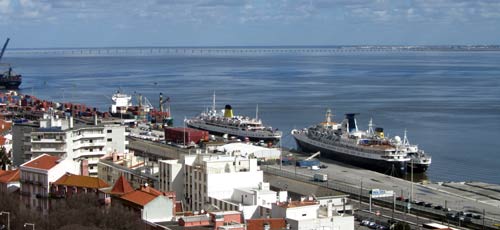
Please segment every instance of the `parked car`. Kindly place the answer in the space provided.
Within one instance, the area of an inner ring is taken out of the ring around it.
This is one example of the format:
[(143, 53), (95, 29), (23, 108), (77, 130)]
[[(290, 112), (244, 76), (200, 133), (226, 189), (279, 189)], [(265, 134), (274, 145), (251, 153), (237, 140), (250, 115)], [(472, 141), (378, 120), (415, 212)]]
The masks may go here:
[(369, 226), (367, 225), (371, 222), (368, 220), (362, 220), (360, 224), (360, 225), (365, 226)]
[(427, 207), (432, 207), (432, 203), (425, 203), (424, 206)]
[(403, 196), (400, 196), (396, 197), (396, 200), (401, 201), (405, 200), (404, 199), (404, 197)]
[(426, 203), (423, 201), (415, 201), (415, 205), (416, 204), (420, 206), (424, 206)]
[(367, 226), (371, 229), (376, 229), (378, 226), (379, 225), (374, 222), (370, 222)]
[(475, 212), (472, 216), (472, 218), (477, 219), (481, 219), (481, 215), (476, 213)]
[(328, 166), (324, 164), (321, 164), (319, 167), (323, 169), (328, 168)]
[(433, 208), (437, 210), (441, 210), (444, 208), (440, 205), (438, 205)]

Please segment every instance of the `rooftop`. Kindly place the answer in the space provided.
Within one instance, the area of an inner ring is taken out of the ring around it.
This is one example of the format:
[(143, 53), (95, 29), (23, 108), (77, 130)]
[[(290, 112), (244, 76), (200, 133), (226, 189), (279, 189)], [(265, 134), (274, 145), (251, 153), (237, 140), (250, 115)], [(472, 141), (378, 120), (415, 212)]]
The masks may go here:
[(314, 200), (310, 201), (311, 200), (306, 200), (302, 201), (293, 201), (277, 203), (277, 205), (283, 208), (290, 208), (301, 207), (315, 205), (319, 205), (319, 202), (318, 202)]
[(133, 203), (142, 206), (144, 206), (154, 199), (160, 195), (155, 195), (150, 193), (139, 190), (135, 190), (135, 191), (130, 192), (120, 197), (122, 199)]
[(19, 169), (15, 170), (5, 171), (0, 170), (0, 183), (7, 183), (15, 181), (19, 181), (20, 180), (20, 176)]
[(64, 175), (56, 181), (55, 180), (54, 184), (59, 185), (72, 186), (88, 188), (93, 188), (97, 189), (102, 188), (110, 186), (102, 180), (98, 178), (94, 177), (76, 175), (70, 174), (69, 173)]
[(32, 168), (36, 169), (49, 170), (58, 164), (60, 159), (57, 157), (46, 154), (43, 154), (23, 164), (20, 166)]
[(122, 174), (115, 183), (112, 189), (111, 190), (110, 194), (119, 195), (125, 194), (130, 192), (135, 191), (127, 180)]

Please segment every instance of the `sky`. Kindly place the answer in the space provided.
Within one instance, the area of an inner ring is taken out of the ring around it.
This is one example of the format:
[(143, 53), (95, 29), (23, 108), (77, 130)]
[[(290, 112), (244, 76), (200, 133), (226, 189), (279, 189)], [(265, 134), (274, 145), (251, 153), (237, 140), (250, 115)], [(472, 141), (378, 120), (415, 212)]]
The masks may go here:
[(337, 45), (469, 45), (500, 44), (500, 0), (0, 0), (0, 43), (7, 37), (11, 38), (10, 48), (90, 47), (171, 46), (220, 46)]

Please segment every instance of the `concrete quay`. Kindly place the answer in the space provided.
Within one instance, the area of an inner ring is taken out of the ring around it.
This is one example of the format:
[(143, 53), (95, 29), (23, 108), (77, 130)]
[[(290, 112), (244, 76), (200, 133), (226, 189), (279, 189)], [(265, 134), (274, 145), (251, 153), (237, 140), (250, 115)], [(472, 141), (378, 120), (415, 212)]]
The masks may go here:
[[(310, 169), (297, 167), (293, 165), (261, 165), (267, 178), (274, 178), (270, 181), (273, 187), (305, 195), (314, 194), (318, 196), (338, 194), (334, 190), (350, 194), (351, 199), (355, 200), (359, 199), (359, 194), (366, 198), (370, 189), (392, 190), (397, 195), (408, 199), (413, 192), (412, 200), (422, 201), (449, 208), (456, 212), (463, 211), (481, 214), (485, 213), (485, 226), (490, 228), (495, 224), (500, 223), (500, 208), (497, 199), (500, 195), (499, 186), (477, 182), (457, 183), (434, 183), (428, 184), (416, 183), (368, 170), (344, 164), (327, 159), (320, 159), (322, 163), (328, 167), (315, 171)], [(129, 148), (133, 150), (138, 154), (142, 154), (154, 159), (177, 159), (184, 154), (189, 154), (189, 150), (149, 141), (129, 137)], [(444, 222), (444, 212), (436, 209), (417, 205), (412, 203), (410, 211), (417, 210), (435, 214), (437, 217), (441, 216)], [(311, 179), (315, 173), (328, 174), (329, 182), (315, 182)], [(382, 200), (388, 203), (392, 203), (393, 197), (379, 198), (373, 200)], [(401, 209), (409, 204), (400, 201), (396, 201), (397, 206)], [(482, 216), (480, 220), (471, 219), (477, 225), (481, 225), (483, 220)], [(290, 154), (284, 151), (283, 155)], [(296, 182), (290, 184), (290, 180)], [(284, 181), (283, 177), (289, 178)]]
[[(485, 226), (492, 226), (493, 224), (500, 223), (500, 208), (497, 204), (497, 200), (493, 199), (500, 194), (500, 192), (496, 190), (499, 186), (476, 182), (464, 183), (437, 183), (429, 184), (415, 183), (402, 179), (340, 163), (327, 159), (320, 159), (322, 163), (328, 167), (315, 171), (310, 169), (297, 167), (293, 165), (276, 165), (262, 166), (263, 170), (268, 173), (285, 176), (289, 178), (296, 178), (303, 181), (308, 180), (312, 183), (319, 183), (312, 180), (314, 173), (320, 173), (327, 174), (329, 179), (328, 183), (324, 182), (322, 185), (351, 194), (351, 199), (360, 199), (355, 196), (363, 190), (362, 196), (367, 197), (369, 189), (376, 189), (391, 190), (395, 192), (396, 196), (402, 196), (408, 199), (413, 189), (413, 196), (412, 200), (422, 201), (449, 208), (456, 212), (461, 211), (476, 213), (482, 215), (484, 211), (486, 217)], [(429, 207), (420, 206), (411, 203), (411, 211), (416, 209), (429, 213), (434, 213), (438, 216), (444, 216), (445, 212)], [(407, 206), (406, 202), (396, 201), (397, 206)], [(472, 219), (475, 224), (482, 225), (482, 217), (480, 220)], [(392, 203), (392, 198), (381, 198), (388, 203)], [(459, 189), (456, 188), (460, 185)]]

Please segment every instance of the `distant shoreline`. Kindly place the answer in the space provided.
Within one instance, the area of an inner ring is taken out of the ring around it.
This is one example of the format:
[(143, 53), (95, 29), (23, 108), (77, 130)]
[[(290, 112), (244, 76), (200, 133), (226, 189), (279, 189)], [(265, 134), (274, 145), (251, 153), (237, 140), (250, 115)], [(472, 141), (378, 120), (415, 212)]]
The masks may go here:
[(434, 51), (500, 51), (500, 45), (325, 45), (323, 46), (319, 45), (311, 46), (292, 45), (288, 46), (134, 46), (126, 47), (122, 46), (112, 47), (59, 47), (37, 48), (11, 48), (6, 51), (39, 50), (64, 50), (87, 49), (339, 49), (374, 50), (372, 49), (391, 50), (400, 50), (419, 51), (423, 50)]

